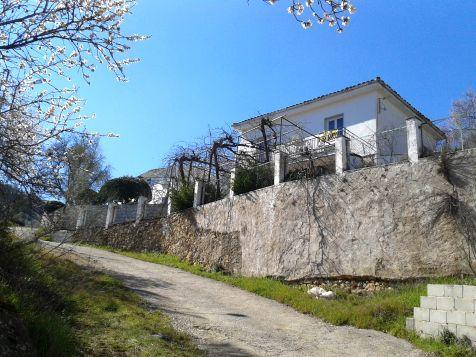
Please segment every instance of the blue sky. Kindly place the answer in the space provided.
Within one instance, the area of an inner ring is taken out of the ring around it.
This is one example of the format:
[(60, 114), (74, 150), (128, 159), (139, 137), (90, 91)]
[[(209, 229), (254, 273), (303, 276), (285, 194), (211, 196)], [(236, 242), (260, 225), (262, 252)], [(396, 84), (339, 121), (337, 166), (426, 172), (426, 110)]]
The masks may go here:
[(340, 35), (327, 26), (316, 26), (304, 31), (285, 10), (286, 0), (275, 6), (268, 6), (260, 0), (195, 0), (169, 1), (139, 0), (133, 15), (126, 20), (124, 27), (125, 32), (152, 35), (151, 39), (135, 45), (130, 57), (141, 57), (143, 61), (128, 68), (129, 83), (118, 83), (106, 69), (97, 72), (91, 85), (80, 84), (80, 95), (87, 100), (86, 111), (98, 116), (88, 124), (88, 129), (121, 134), (119, 139), (103, 139), (102, 147), (115, 176), (134, 175), (159, 166), (174, 144), (189, 141), (206, 134), (209, 128), (219, 127), (330, 92), (379, 76), (422, 112), (433, 119), (447, 116), (452, 102), (471, 87), (476, 89), (476, 30), (474, 24), (476, 1), (401, 1), (353, 0), (358, 12), (352, 17), (350, 26)]

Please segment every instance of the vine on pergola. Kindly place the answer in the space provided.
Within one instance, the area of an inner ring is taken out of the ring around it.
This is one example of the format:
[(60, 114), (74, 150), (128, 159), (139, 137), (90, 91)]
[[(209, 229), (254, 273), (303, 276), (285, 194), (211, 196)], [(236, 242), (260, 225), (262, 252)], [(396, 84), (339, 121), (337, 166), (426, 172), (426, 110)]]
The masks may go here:
[[(336, 27), (338, 33), (342, 33), (344, 28), (350, 23), (350, 14), (354, 14), (356, 11), (356, 7), (346, 0), (337, 1), (331, 0), (305, 0), (304, 4), (300, 1), (292, 0), (292, 4), (287, 8), (287, 12), (292, 15), (301, 25), (305, 29), (309, 29), (313, 24), (312, 17), (316, 23), (322, 25), (327, 23), (329, 27)], [(271, 5), (277, 4), (278, 0), (262, 0)], [(311, 18), (305, 19), (304, 15), (306, 15), (309, 14)]]

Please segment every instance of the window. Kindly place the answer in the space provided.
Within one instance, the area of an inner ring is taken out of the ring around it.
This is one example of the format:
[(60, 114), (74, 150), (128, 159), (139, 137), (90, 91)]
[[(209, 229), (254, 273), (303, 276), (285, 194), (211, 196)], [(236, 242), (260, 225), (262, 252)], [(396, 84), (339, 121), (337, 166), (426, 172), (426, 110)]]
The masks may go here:
[(343, 135), (344, 122), (343, 115), (338, 115), (340, 116), (335, 116), (328, 118), (325, 119), (325, 130), (332, 131), (337, 129), (339, 134)]

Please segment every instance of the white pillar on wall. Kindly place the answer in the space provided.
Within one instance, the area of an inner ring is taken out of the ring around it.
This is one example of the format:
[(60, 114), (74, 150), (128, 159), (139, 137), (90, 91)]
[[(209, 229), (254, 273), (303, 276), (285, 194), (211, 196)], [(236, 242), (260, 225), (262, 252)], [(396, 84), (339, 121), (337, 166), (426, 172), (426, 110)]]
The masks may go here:
[(235, 167), (231, 170), (230, 175), (230, 179), (229, 196), (230, 198), (234, 196), (234, 193), (233, 188), (236, 172), (236, 167)]
[(197, 180), (196, 182), (195, 180), (194, 195), (194, 199), (193, 206), (194, 208), (199, 206), (203, 204), (204, 198), (204, 182), (199, 180)]
[(86, 222), (86, 216), (87, 210), (86, 212), (86, 207), (79, 207), (79, 210), (76, 223), (76, 229), (78, 229), (85, 226)]
[(109, 202), (107, 206), (107, 211), (105, 227), (107, 229), (109, 226), (113, 224), (115, 214), (116, 204), (112, 202)]
[(136, 215), (136, 219), (135, 224), (136, 225), (143, 219), (145, 211), (145, 206), (147, 202), (147, 197), (141, 196), (138, 199)]
[(421, 121), (418, 118), (415, 117), (406, 119), (407, 137), (407, 152), (409, 161), (413, 163), (418, 162), (420, 156), (422, 151)]
[(171, 195), (167, 196), (167, 216), (170, 216), (172, 212), (172, 201), (170, 196)]
[(285, 176), (286, 176), (287, 162), (287, 155), (281, 151), (277, 150), (274, 154), (274, 185), (278, 185), (280, 183), (284, 182)]
[(335, 168), (336, 174), (341, 174), (348, 169), (348, 158), (349, 154), (348, 145), (349, 139), (344, 136), (340, 136), (335, 139)]

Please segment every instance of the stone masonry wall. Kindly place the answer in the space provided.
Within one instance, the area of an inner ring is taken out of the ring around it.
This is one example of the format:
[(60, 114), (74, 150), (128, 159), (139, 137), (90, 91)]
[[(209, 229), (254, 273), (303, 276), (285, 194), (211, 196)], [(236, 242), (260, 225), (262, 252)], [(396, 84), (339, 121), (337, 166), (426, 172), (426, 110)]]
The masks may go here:
[(460, 285), (446, 285), (428, 284), (428, 296), (420, 296), (420, 307), (414, 307), (414, 318), (407, 318), (407, 329), (415, 331), (423, 337), (437, 337), (442, 334), (445, 329), (453, 333), (459, 338), (467, 337), (471, 340), (473, 344), (476, 344), (476, 315), (475, 311), (476, 297), (476, 286)]
[[(135, 249), (159, 249), (198, 262), (207, 262), (208, 266), (221, 265), (234, 272), (249, 276), (280, 276), (292, 279), (311, 277), (372, 277), (396, 279), (469, 273), (468, 254), (470, 245), (474, 243), (474, 231), (470, 226), (476, 222), (476, 150), (469, 150), (452, 156), (442, 165), (439, 159), (431, 158), (422, 159), (416, 164), (405, 163), (363, 169), (338, 175), (329, 175), (310, 180), (288, 182), (201, 206), (151, 224), (149, 229), (127, 225), (113, 227), (113, 234), (101, 230), (102, 242), (128, 242), (123, 246)], [(469, 237), (460, 233), (463, 220)]]
[(234, 233), (219, 233), (197, 227), (192, 210), (186, 213), (174, 215), (166, 219), (144, 221), (136, 226), (131, 223), (112, 226), (108, 229), (91, 227), (82, 229), (75, 232), (73, 239), (77, 241), (81, 241), (99, 245), (104, 245), (125, 250), (167, 252), (191, 263), (198, 263), (209, 269), (222, 270), (236, 274), (240, 274), (241, 264), (241, 249), (238, 234)]

